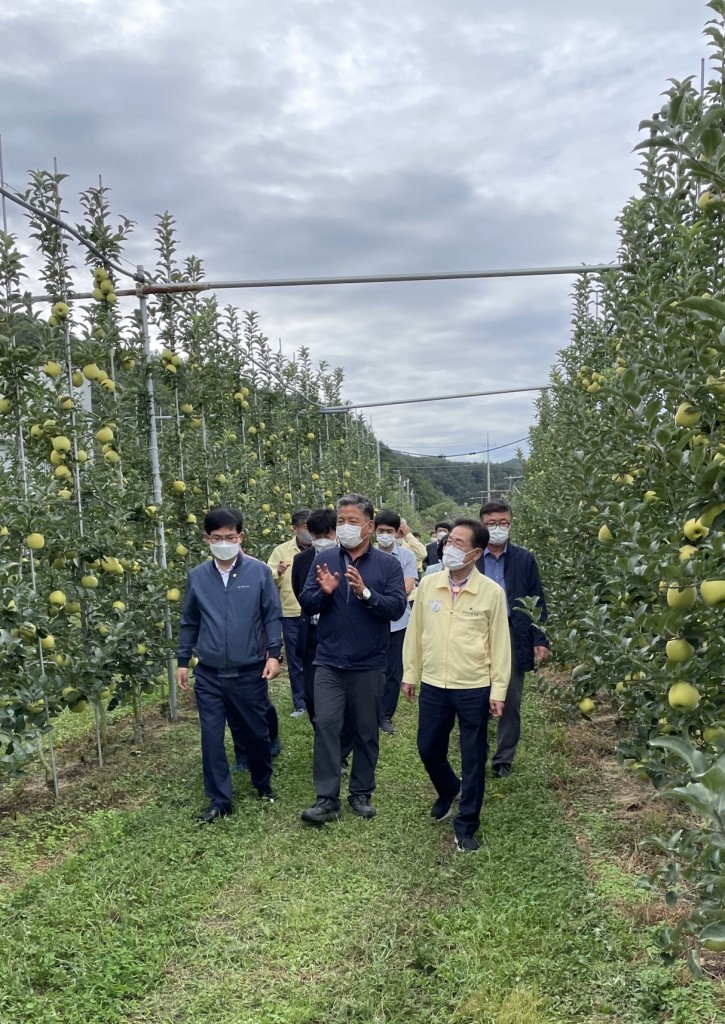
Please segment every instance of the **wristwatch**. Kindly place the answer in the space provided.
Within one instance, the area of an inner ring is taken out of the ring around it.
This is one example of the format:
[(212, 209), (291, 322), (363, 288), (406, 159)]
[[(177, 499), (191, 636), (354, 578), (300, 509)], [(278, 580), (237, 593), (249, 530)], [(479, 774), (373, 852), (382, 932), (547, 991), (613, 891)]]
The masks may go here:
[(371, 596), (371, 592), (369, 588), (365, 587), (363, 591), (360, 599), (364, 601), (370, 600)]

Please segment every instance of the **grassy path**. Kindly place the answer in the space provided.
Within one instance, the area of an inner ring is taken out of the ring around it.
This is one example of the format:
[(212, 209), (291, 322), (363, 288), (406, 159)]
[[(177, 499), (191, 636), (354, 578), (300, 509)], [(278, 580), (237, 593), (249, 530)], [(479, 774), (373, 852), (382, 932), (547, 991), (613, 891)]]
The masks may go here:
[(154, 731), (138, 757), (125, 745), (114, 750), (107, 768), (89, 773), (67, 788), (59, 806), (41, 809), (28, 798), (23, 812), (0, 817), (0, 1021), (4, 1024), (113, 1024), (118, 1021), (170, 1024), (328, 1024), (385, 1022), (479, 1024), (656, 1024), (704, 1024), (725, 1021), (716, 990), (704, 983), (679, 985), (677, 974), (658, 965), (645, 932), (637, 931), (592, 883), (549, 779), (558, 762), (541, 709), (534, 697), (527, 707), (526, 746), (512, 778), (490, 785), (484, 816), (486, 847), (472, 857), (453, 853), (449, 828), (437, 826), (427, 816), (432, 796), (414, 750), (414, 710), (401, 707), (398, 735), (383, 737), (376, 819), (366, 823), (346, 814), (341, 823), (318, 830), (302, 827), (297, 813), (311, 798), (309, 775), (311, 740), (308, 722), (287, 719), (287, 701), (280, 687), (284, 750), (275, 767), (279, 803), (265, 807), (252, 798), (248, 778), (238, 780), (235, 815), (204, 830), (188, 820), (202, 803), (197, 728), (190, 710), (180, 726)]

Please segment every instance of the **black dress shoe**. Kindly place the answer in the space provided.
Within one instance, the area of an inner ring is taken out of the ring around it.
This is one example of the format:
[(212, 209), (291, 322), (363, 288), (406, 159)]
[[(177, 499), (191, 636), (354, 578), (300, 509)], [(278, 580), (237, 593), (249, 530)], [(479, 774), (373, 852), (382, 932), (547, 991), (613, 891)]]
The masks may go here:
[(493, 774), (495, 778), (503, 779), (511, 775), (512, 769), (512, 764), (501, 764), (493, 766)]
[(193, 820), (198, 823), (209, 824), (220, 818), (227, 816), (231, 813), (231, 807), (221, 807), (214, 805), (210, 805), (206, 810), (194, 816)]

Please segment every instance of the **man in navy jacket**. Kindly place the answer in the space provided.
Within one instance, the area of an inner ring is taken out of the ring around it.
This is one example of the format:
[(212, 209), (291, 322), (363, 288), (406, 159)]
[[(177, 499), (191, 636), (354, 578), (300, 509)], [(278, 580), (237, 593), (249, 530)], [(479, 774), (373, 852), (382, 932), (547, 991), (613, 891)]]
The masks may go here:
[(480, 520), (489, 530), (489, 543), (477, 564), (479, 570), (502, 586), (506, 594), (511, 634), (512, 671), (503, 714), (498, 722), (496, 750), (492, 759), (493, 774), (502, 779), (510, 774), (520, 735), (520, 713), (525, 673), (534, 668), (536, 660), (543, 661), (550, 655), (548, 639), (521, 607), (520, 598), (535, 598), (540, 612), (539, 623), (545, 622), (547, 617), (545, 597), (535, 557), (530, 551), (509, 541), (512, 518), (511, 506), (502, 501), (489, 501), (480, 508)]
[(356, 815), (370, 819), (376, 812), (369, 799), (375, 787), (375, 772), (379, 749), (379, 710), (385, 679), (390, 623), (402, 617), (407, 601), (400, 563), (371, 545), (374, 509), (370, 500), (356, 493), (343, 496), (337, 503), (337, 550), (317, 553), (300, 596), (301, 607), (308, 616), (319, 615), (314, 689), (315, 705), (313, 780), (317, 796), (316, 804), (302, 812), (302, 820), (317, 825), (340, 817), (341, 737), (346, 706), (350, 709), (353, 733), (353, 756), (349, 782), (349, 805)]
[(252, 781), (261, 800), (274, 800), (271, 784), (271, 751), (268, 721), (268, 681), (279, 675), (282, 613), (279, 596), (268, 566), (239, 550), (243, 538), (241, 513), (222, 507), (209, 510), (204, 521), (204, 539), (209, 543), (212, 559), (193, 568), (188, 576), (181, 616), (177, 655), (177, 677), (180, 688), (188, 689), (188, 666), (194, 650), (198, 657), (194, 690), (200, 721), (204, 787), (210, 806), (195, 819), (207, 824), (231, 812), (232, 784), (224, 744), (225, 727), (229, 719), (235, 720), (243, 738)]

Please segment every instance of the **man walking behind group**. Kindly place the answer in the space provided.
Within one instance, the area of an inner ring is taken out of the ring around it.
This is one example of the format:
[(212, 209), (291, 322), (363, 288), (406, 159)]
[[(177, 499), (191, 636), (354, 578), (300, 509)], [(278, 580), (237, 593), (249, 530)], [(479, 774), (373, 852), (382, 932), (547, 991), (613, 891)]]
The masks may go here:
[[(443, 570), (423, 577), (418, 589), (404, 645), (404, 695), (411, 701), (420, 683), (418, 738), (418, 752), (438, 795), (429, 812), (436, 822), (449, 818), (454, 801), (460, 796), (458, 812), (453, 822), (457, 850), (471, 853), (480, 847), (475, 835), (479, 827), (484, 794), (489, 712), (497, 718), (502, 714), (511, 668), (509, 629), (505, 597), (500, 587), (479, 573), (475, 565), (489, 542), (488, 531), (476, 520), (458, 519), (453, 523), (443, 555)], [(457, 716), (460, 730), (461, 776), (460, 780), (448, 760), (449, 738)]]
[(490, 533), (488, 543), (477, 564), (478, 570), (500, 585), (505, 592), (511, 631), (512, 661), (511, 676), (504, 711), (498, 722), (496, 749), (492, 759), (493, 776), (504, 778), (510, 775), (520, 735), (520, 715), (525, 673), (534, 668), (536, 661), (544, 661), (549, 655), (549, 644), (545, 633), (535, 625), (520, 603), (520, 598), (536, 598), (541, 614), (538, 622), (545, 623), (547, 616), (545, 597), (535, 557), (530, 551), (509, 541), (512, 519), (512, 508), (504, 501), (489, 501), (480, 508), (480, 520)]
[(181, 616), (177, 655), (177, 676), (180, 689), (188, 690), (188, 665), (195, 650), (199, 660), (196, 667), (194, 692), (200, 719), (204, 788), (210, 804), (195, 820), (207, 824), (232, 812), (232, 785), (224, 743), (226, 721), (236, 719), (245, 747), (251, 778), (260, 799), (273, 800), (271, 750), (268, 722), (268, 681), (280, 674), (281, 606), (271, 573), (265, 564), (242, 553), (240, 546), (244, 537), (241, 513), (221, 506), (206, 513), (203, 532), (213, 558), (193, 568), (188, 575)]
[[(381, 703), (380, 720), (380, 728), (385, 733), (394, 734), (395, 730), (392, 721), (397, 708), (403, 677), (403, 667), (402, 652), (406, 629), (410, 616), (410, 606), (409, 603), (400, 619), (390, 623), (390, 639), (387, 653), (385, 686)], [(375, 517), (374, 521), (379, 549), (391, 555), (399, 561), (403, 573), (406, 596), (410, 596), (419, 577), (415, 554), (405, 546), (396, 542), (396, 535), (401, 525), (401, 518), (397, 513), (383, 508)]]
[(301, 608), (309, 616), (319, 615), (315, 686), (315, 718), (313, 778), (317, 801), (301, 813), (304, 822), (320, 824), (340, 817), (341, 741), (345, 708), (350, 707), (353, 735), (353, 751), (348, 800), (352, 811), (360, 817), (371, 818), (376, 812), (370, 799), (375, 787), (375, 771), (379, 750), (379, 712), (384, 683), (390, 622), (402, 617), (407, 602), (400, 562), (371, 546), (374, 509), (369, 499), (359, 494), (348, 494), (338, 500), (336, 533), (340, 548), (317, 553), (300, 597)]
[(300, 509), (292, 514), (291, 523), (294, 535), (291, 539), (276, 546), (271, 553), (267, 561), (280, 594), (282, 609), (282, 625), (285, 655), (287, 663), (293, 706), (291, 717), (295, 718), (303, 716), (306, 709), (304, 695), (304, 678), (301, 658), (297, 652), (299, 632), (301, 625), (301, 609), (292, 587), (291, 570), (294, 557), (311, 546), (312, 540), (307, 528), (307, 521), (310, 513), (310, 509)]

